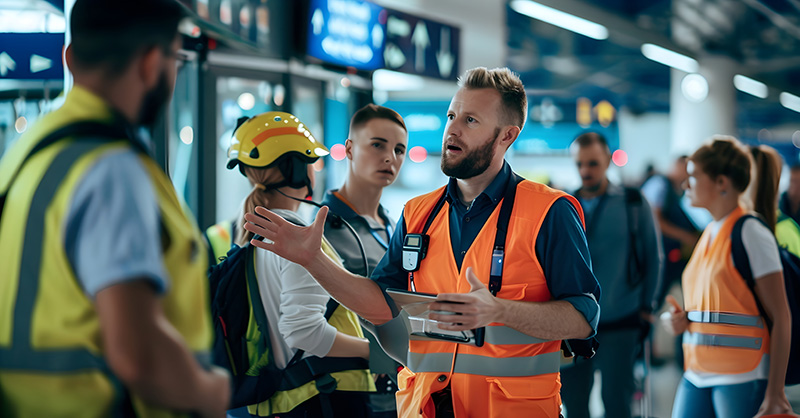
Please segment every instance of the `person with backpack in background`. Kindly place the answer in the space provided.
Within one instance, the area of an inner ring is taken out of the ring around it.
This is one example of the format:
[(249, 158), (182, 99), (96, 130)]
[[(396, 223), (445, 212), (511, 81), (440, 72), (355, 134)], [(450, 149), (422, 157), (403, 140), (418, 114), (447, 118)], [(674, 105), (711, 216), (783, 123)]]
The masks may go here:
[[(402, 117), (394, 110), (373, 104), (369, 104), (355, 112), (350, 121), (349, 136), (345, 143), (348, 164), (347, 177), (340, 188), (328, 191), (323, 202), (330, 210), (325, 225), (324, 235), (342, 257), (345, 269), (357, 275), (368, 276), (373, 271), (387, 250), (395, 225), (380, 202), (383, 189), (391, 184), (397, 179), (406, 155), (408, 133)], [(397, 382), (398, 363), (385, 354), (371, 333), (364, 333), (370, 341), (370, 369), (376, 378), (376, 393), (370, 395), (371, 416), (375, 418), (397, 417), (395, 397)], [(343, 220), (353, 227), (353, 232), (343, 224)]]
[(583, 186), (573, 193), (583, 208), (586, 220), (586, 236), (591, 256), (592, 268), (603, 291), (600, 307), (602, 314), (597, 333), (600, 348), (593, 359), (576, 359), (574, 363), (561, 369), (562, 397), (570, 418), (589, 418), (589, 399), (594, 381), (595, 370), (599, 370), (602, 377), (602, 398), (607, 417), (629, 418), (635, 387), (633, 370), (635, 361), (645, 339), (649, 335), (652, 313), (658, 304), (655, 298), (659, 287), (662, 263), (660, 242), (652, 210), (637, 189), (618, 186), (608, 180), (607, 173), (611, 160), (611, 152), (604, 136), (596, 132), (585, 132), (574, 139), (571, 149)]
[(3, 204), (0, 222), (0, 336), (0, 417), (162, 417), (181, 416), (224, 417), (230, 393), (228, 373), (205, 362), (212, 343), (212, 327), (208, 304), (205, 247), (198, 227), (185, 211), (168, 176), (148, 153), (148, 140), (137, 135), (140, 127), (151, 128), (171, 97), (176, 77), (176, 58), (182, 41), (177, 29), (184, 15), (181, 6), (173, 0), (107, 1), (103, 0), (76, 0), (70, 14), (71, 43), (66, 50), (66, 61), (75, 81), (61, 108), (43, 117), (4, 156), (0, 164), (0, 188)]
[[(784, 391), (791, 336), (791, 320), (777, 244), (771, 230), (756, 218), (748, 218), (741, 224), (741, 238), (755, 283), (753, 292), (736, 267), (732, 249), (732, 235), (737, 221), (747, 214), (739, 202), (751, 179), (751, 155), (734, 137), (716, 136), (692, 154), (688, 166), (689, 177), (687, 191), (693, 206), (706, 208), (714, 218), (703, 233), (683, 274), (684, 308), (672, 299), (670, 314), (664, 318), (664, 324), (675, 335), (683, 333), (685, 372), (676, 394), (672, 416), (677, 418), (718, 416), (736, 418), (792, 413)], [(765, 311), (767, 319), (760, 314), (759, 302)]]
[[(330, 296), (304, 268), (269, 251), (255, 250), (253, 261), (258, 293), (267, 324), (254, 322), (261, 312), (253, 312), (246, 336), (251, 373), (257, 373), (264, 360), (270, 357), (278, 369), (288, 368), (298, 362), (297, 353), (303, 351), (302, 358), (369, 358), (369, 343), (364, 337), (356, 315), (332, 301)], [(284, 112), (268, 112), (250, 118), (239, 126), (234, 133), (229, 151), (228, 169), (238, 168), (254, 186), (244, 203), (241, 213), (251, 213), (257, 205), (267, 207), (300, 226), (305, 223), (296, 213), (300, 203), (312, 194), (314, 174), (311, 164), (328, 153), (327, 148), (312, 135), (297, 117)], [(267, 399), (248, 407), (249, 414), (256, 416), (295, 417), (368, 417), (367, 392), (374, 392), (373, 380), (363, 360), (363, 368), (331, 373), (323, 388), (320, 378), (289, 390), (279, 390)], [(255, 235), (239, 227), (240, 232), (234, 239), (239, 246), (245, 246)], [(322, 244), (323, 251), (338, 263), (338, 256), (324, 238)], [(268, 337), (269, 343), (260, 342)]]

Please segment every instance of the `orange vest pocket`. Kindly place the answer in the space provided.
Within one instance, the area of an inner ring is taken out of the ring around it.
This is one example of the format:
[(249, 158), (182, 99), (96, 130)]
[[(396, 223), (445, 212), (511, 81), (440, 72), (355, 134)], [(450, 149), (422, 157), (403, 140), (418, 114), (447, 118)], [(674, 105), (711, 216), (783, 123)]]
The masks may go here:
[(560, 412), (560, 406), (559, 385), (555, 379), (536, 377), (495, 377), (486, 379), (489, 386), (488, 402), (490, 417), (513, 417), (520, 416), (543, 417), (558, 417)]

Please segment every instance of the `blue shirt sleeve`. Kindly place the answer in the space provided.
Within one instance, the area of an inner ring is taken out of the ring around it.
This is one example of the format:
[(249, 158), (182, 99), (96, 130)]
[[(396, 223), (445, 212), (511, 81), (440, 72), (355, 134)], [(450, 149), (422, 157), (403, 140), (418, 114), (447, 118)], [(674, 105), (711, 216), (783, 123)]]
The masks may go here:
[(387, 288), (408, 289), (408, 273), (402, 269), (402, 249), (403, 243), (406, 233), (406, 227), (402, 211), (396, 229), (392, 235), (390, 240), (388, 249), (371, 275), (371, 279), (377, 283), (381, 289), (388, 304), (392, 311), (393, 316), (396, 316), (399, 312), (392, 299), (386, 292)]
[(67, 256), (84, 291), (93, 299), (101, 289), (130, 280), (143, 279), (151, 283), (158, 293), (164, 293), (168, 284), (161, 250), (160, 213), (150, 177), (138, 156), (132, 151), (126, 150), (105, 155), (87, 173), (77, 186), (66, 219), (65, 248)]
[(555, 300), (563, 300), (569, 302), (584, 316), (591, 327), (596, 332), (600, 311), (599, 302), (602, 293), (599, 284), (591, 269), (591, 259), (583, 226), (577, 211), (566, 198), (558, 198), (546, 215), (537, 238), (535, 247), (537, 256), (543, 268), (550, 293)]

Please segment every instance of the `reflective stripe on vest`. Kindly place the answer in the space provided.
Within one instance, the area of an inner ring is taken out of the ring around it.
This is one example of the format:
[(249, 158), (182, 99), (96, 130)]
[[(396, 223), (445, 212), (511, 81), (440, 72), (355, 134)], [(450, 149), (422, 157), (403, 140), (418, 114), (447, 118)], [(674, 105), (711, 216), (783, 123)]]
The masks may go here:
[(105, 144), (101, 142), (89, 142), (82, 141), (66, 146), (53, 160), (40, 181), (32, 198), (27, 219), (20, 266), (11, 345), (9, 349), (0, 349), (0, 369), (5, 370), (53, 373), (71, 373), (92, 370), (104, 372), (114, 390), (113, 413), (116, 417), (128, 415), (130, 405), (126, 403), (125, 389), (120, 382), (111, 372), (104, 359), (84, 348), (35, 350), (31, 345), (31, 339), (33, 312), (40, 282), (40, 275), (45, 223), (45, 215), (49, 205), (74, 163), (85, 154)]
[(493, 377), (518, 377), (542, 375), (559, 372), (561, 353), (557, 352), (545, 353), (534, 356), (501, 358), (459, 353), (456, 357), (455, 365), (453, 366), (453, 353), (423, 353), (408, 352), (408, 368), (415, 373), (425, 372), (442, 373), (449, 373), (452, 367), (454, 373), (488, 376)]
[(705, 311), (687, 311), (687, 317), (691, 322), (710, 323), (746, 326), (763, 328), (763, 322), (759, 316), (729, 313)]
[(485, 329), (485, 342), (491, 344), (500, 345), (498, 344), (513, 345), (525, 345), (542, 343), (550, 341), (537, 338), (528, 335), (507, 326), (487, 326)]
[(691, 333), (687, 331), (683, 335), (683, 344), (700, 345), (720, 347), (740, 348), (753, 349), (757, 350), (761, 349), (762, 343), (762, 338), (754, 337), (745, 337), (725, 335), (711, 334)]
[(32, 198), (27, 218), (20, 267), (16, 302), (14, 309), (14, 317), (12, 345), (9, 349), (0, 349), (0, 369), (9, 370), (26, 370), (57, 373), (74, 372), (90, 369), (108, 371), (107, 366), (102, 358), (83, 348), (39, 351), (31, 347), (32, 322), (35, 300), (38, 293), (46, 212), (50, 203), (73, 164), (82, 156), (105, 143), (81, 141), (68, 146), (58, 154), (47, 169)]

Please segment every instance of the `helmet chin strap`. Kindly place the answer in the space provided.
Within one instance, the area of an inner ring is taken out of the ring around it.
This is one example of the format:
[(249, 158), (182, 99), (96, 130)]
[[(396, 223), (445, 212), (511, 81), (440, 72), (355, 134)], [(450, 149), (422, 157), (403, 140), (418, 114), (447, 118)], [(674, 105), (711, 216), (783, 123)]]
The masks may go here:
[[(290, 198), (297, 200), (306, 201), (304, 200), (295, 198), (287, 195), (278, 189), (287, 186), (294, 188), (298, 188), (287, 180), (282, 181), (277, 183), (265, 185), (263, 184), (258, 184), (255, 186), (266, 192), (267, 191), (274, 190), (283, 195)], [(310, 198), (313, 194), (313, 190), (310, 184), (310, 181), (306, 180), (304, 184), (307, 190), (306, 199)]]

